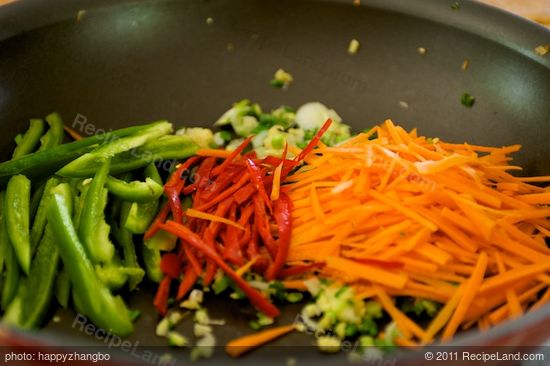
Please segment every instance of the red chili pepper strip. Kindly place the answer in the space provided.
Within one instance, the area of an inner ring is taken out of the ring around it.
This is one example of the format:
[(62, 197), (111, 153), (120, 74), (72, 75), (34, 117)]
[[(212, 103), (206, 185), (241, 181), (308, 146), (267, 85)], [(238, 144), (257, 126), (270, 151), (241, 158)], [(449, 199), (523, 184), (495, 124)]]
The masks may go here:
[(182, 193), (185, 195), (188, 195), (195, 192), (197, 188), (196, 185), (197, 184), (190, 184), (182, 189)]
[(279, 278), (283, 278), (300, 275), (309, 271), (316, 269), (321, 268), (325, 266), (325, 263), (320, 262), (322, 263), (315, 263), (307, 265), (296, 266), (288, 268), (282, 269), (279, 273)]
[(179, 196), (184, 184), (184, 180), (181, 175), (187, 170), (197, 161), (198, 161), (198, 157), (192, 157), (182, 164), (173, 172), (168, 181), (164, 187), (164, 191), (168, 199), (174, 220), (181, 223), (183, 217), (183, 213)]
[(186, 257), (196, 273), (199, 274), (202, 272), (202, 267), (197, 258), (193, 252), (191, 247), (183, 240), (180, 240), (180, 244)]
[(198, 276), (194, 270), (192, 266), (187, 266), (187, 267), (184, 274), (183, 279), (178, 288), (178, 291), (176, 299), (179, 300), (183, 299), (191, 289), (192, 289), (198, 278)]
[[(217, 269), (216, 264), (211, 260), (207, 258), (206, 266), (206, 270), (203, 279), (203, 286), (209, 286), (214, 279)], [(205, 242), (212, 248), (216, 249), (214, 241), (214, 237), (212, 231), (210, 227), (206, 227), (202, 232), (202, 236)]]
[(215, 158), (206, 158), (198, 168), (195, 175), (197, 180), (196, 184), (197, 186), (197, 190), (194, 197), (194, 201), (197, 201), (198, 206), (203, 199), (203, 192), (209, 185), (210, 180), (211, 182), (210, 175), (216, 160)]
[(242, 173), (241, 169), (237, 170), (229, 171), (222, 176), (224, 177), (219, 177), (209, 186), (204, 190), (203, 197), (204, 201), (209, 201), (213, 199), (218, 195), (224, 190), (231, 186), (235, 177), (239, 177)]
[(225, 191), (209, 202), (205, 203), (198, 207), (193, 207), (200, 211), (205, 211), (234, 194), (237, 190), (247, 183), (249, 179), (249, 174), (244, 174), (237, 183), (230, 188)]
[(168, 301), (170, 289), (171, 281), (172, 280), (169, 276), (165, 276), (161, 281), (157, 290), (153, 303), (158, 312), (162, 315), (166, 314), (168, 310)]
[[(241, 267), (245, 263), (240, 247), (239, 239), (236, 227), (230, 226), (225, 226), (226, 234), (226, 240), (224, 240), (224, 247), (223, 258)], [(229, 219), (236, 222), (236, 211), (237, 207), (234, 203), (231, 207), (229, 214)]]
[(240, 249), (241, 248), (242, 248), (252, 239), (250, 227), (246, 227), (244, 234), (238, 241)]
[(252, 195), (252, 194), (256, 192), (256, 187), (255, 189), (254, 185), (249, 183), (243, 187), (238, 190), (233, 196), (233, 197), (238, 204), (241, 204), (248, 200)]
[(262, 239), (264, 244), (273, 259), (276, 255), (277, 250), (275, 247), (275, 242), (271, 234), (269, 227), (269, 220), (264, 208), (262, 199), (261, 201), (258, 197), (253, 197), (254, 207), (255, 207), (254, 218), (257, 230), (259, 234)]
[(251, 135), (240, 144), (224, 161), (224, 162), (212, 170), (212, 176), (215, 177), (217, 176), (225, 170), (232, 162), (249, 144), (253, 138), (255, 136)]
[[(233, 203), (233, 199), (234, 198), (230, 197), (221, 202), (216, 209), (214, 215), (221, 217), (225, 217), (229, 211)], [(214, 239), (218, 234), (223, 224), (219, 222), (211, 221), (208, 226), (209, 233), (211, 240), (206, 240), (207, 242), (211, 242), (213, 247)]]
[(232, 227), (227, 227), (225, 232), (223, 236), (224, 240), (224, 244), (223, 259), (236, 265), (240, 267), (245, 263), (240, 247), (238, 237), (236, 232), (236, 228)]
[(244, 280), (230, 267), (226, 264), (224, 260), (220, 257), (216, 251), (207, 244), (197, 235), (183, 225), (171, 220), (162, 225), (162, 229), (167, 231), (179, 237), (187, 242), (206, 256), (214, 261), (237, 285), (244, 292), (255, 307), (266, 315), (273, 318), (278, 316), (280, 312), (274, 305), (259, 292), (253, 288)]
[(259, 253), (259, 248), (258, 244), (259, 238), (259, 233), (257, 227), (257, 223), (253, 223), (251, 227), (252, 233), (252, 237), (247, 248), (247, 252), (248, 258), (255, 258)]
[(200, 157), (195, 156), (188, 159), (183, 163), (179, 165), (177, 169), (173, 172), (168, 180), (165, 185), (171, 187), (177, 187), (180, 193), (185, 181), (184, 177), (184, 173), (191, 168), (194, 164), (200, 160)]
[(249, 203), (247, 206), (242, 209), (241, 208), (240, 217), (238, 223), (243, 226), (247, 224), (254, 213), (254, 207), (253, 203)]
[(321, 138), (328, 129), (332, 123), (332, 119), (328, 118), (321, 128), (313, 138), (297, 157), (296, 156), (295, 161), (301, 162), (317, 145), (321, 139)]
[(215, 263), (209, 260), (207, 262), (205, 274), (203, 280), (203, 285), (207, 287), (211, 284), (214, 279), (217, 269), (218, 268)]
[(158, 231), (159, 229), (159, 224), (160, 224), (165, 222), (169, 212), (170, 212), (170, 207), (167, 201), (162, 206), (159, 212), (153, 222), (144, 234), (144, 240), (147, 240), (154, 236)]
[(174, 279), (178, 279), (181, 271), (181, 261), (177, 254), (173, 253), (167, 253), (162, 256), (160, 264), (161, 271), (166, 275)]
[(261, 169), (254, 163), (252, 159), (248, 159), (246, 160), (248, 171), (252, 181), (260, 196), (265, 203), (269, 210), (269, 212), (272, 212), (272, 208), (271, 201), (267, 195), (264, 183), (263, 175)]
[(266, 272), (266, 280), (272, 280), (277, 278), (286, 261), (289, 251), (292, 225), (291, 214), (292, 203), (288, 195), (283, 193), (275, 203), (274, 212), (275, 219), (277, 223), (279, 233), (277, 254), (272, 264), (268, 268)]

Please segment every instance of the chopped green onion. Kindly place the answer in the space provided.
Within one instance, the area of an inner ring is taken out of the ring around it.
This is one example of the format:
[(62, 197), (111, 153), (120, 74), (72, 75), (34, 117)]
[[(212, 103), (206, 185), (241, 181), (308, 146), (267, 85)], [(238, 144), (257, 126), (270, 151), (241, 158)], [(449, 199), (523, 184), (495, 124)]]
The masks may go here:
[(356, 39), (352, 39), (349, 44), (348, 47), (348, 54), (353, 55), (357, 54), (358, 50), (359, 50), (360, 44), (358, 40)]
[(282, 69), (278, 69), (275, 73), (273, 78), (270, 82), (272, 86), (279, 88), (288, 88), (289, 84), (293, 82), (293, 78), (291, 74), (287, 72)]
[(134, 322), (140, 317), (141, 313), (141, 311), (137, 310), (131, 310), (130, 313), (130, 317), (132, 321), (133, 322)]
[(295, 303), (300, 302), (303, 298), (303, 294), (299, 292), (293, 292), (289, 293), (286, 293), (285, 296), (286, 300), (291, 303)]
[(475, 98), (471, 95), (468, 93), (464, 93), (461, 97), (461, 104), (467, 107), (471, 107), (473, 106), (475, 102)]
[(167, 333), (166, 338), (167, 336), (169, 346), (176, 347), (183, 347), (188, 345), (189, 343), (186, 337), (179, 333), (175, 331), (171, 331)]
[(320, 351), (327, 353), (336, 353), (340, 351), (341, 343), (341, 342), (338, 338), (329, 336), (322, 336), (318, 338), (317, 339), (317, 345)]

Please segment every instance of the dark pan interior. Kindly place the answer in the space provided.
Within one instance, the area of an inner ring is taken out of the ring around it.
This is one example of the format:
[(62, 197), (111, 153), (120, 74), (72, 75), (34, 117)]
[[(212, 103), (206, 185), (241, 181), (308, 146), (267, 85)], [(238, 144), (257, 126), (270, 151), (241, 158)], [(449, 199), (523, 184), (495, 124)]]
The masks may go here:
[[(550, 32), (520, 19), (469, 1), (461, 1), (460, 10), (452, 10), (450, 1), (368, 1), (368, 6), (354, 7), (351, 1), (233, 0), (187, 1), (58, 1), (48, 4), (24, 0), (0, 8), (0, 90), (0, 155), (5, 158), (14, 147), (13, 136), (25, 129), (29, 118), (59, 111), (69, 125), (79, 116), (95, 128), (109, 129), (166, 118), (179, 126), (208, 126), (235, 101), (247, 97), (269, 108), (284, 104), (296, 106), (308, 101), (320, 101), (333, 108), (358, 131), (389, 118), (408, 128), (418, 127), (420, 133), (453, 141), (492, 145), (523, 144), (523, 149), (513, 162), (525, 167), (523, 174), (550, 174), (550, 56), (537, 56), (532, 49), (538, 45), (550, 43)], [(147, 345), (164, 345), (162, 341), (153, 336), (156, 320), (151, 305), (153, 288), (146, 287), (131, 297), (131, 304), (144, 310), (133, 339)], [(212, 303), (212, 313), (229, 320), (230, 325), (217, 330), (220, 344), (247, 328), (246, 318), (237, 314), (251, 312), (241, 305), (218, 300)], [(71, 326), (73, 313), (62, 313), (62, 322), (46, 326), (53, 336), (80, 343), (94, 342), (93, 338)], [(280, 66), (295, 76), (295, 83), (286, 91), (274, 89), (268, 84), (274, 72)], [(276, 342), (280, 346), (309, 346), (313, 338), (295, 334)], [(296, 352), (289, 348), (270, 347), (246, 358), (252, 363), (262, 354), (275, 351), (283, 360)], [(459, 99), (465, 91), (477, 98), (472, 109), (462, 106)], [(349, 56), (346, 50), (351, 38), (357, 38), (361, 45), (357, 55)], [(283, 316), (288, 322), (294, 318), (298, 308), (290, 307)], [(318, 351), (302, 347), (303, 357), (316, 356)], [(465, 58), (471, 63), (466, 71), (460, 69)], [(427, 54), (419, 55), (417, 47), (427, 48)], [(313, 361), (335, 362), (333, 357)], [(213, 17), (213, 25), (206, 24), (206, 17)], [(87, 11), (77, 19), (79, 8)], [(401, 101), (408, 103), (407, 110), (399, 105)]]

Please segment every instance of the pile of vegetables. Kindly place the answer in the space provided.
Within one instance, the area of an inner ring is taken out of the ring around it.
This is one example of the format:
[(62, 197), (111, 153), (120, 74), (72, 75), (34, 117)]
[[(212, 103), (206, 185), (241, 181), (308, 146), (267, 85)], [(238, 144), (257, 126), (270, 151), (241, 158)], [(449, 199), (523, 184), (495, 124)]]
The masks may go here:
[[(520, 146), (491, 147), (448, 143), (419, 136), (415, 130), (407, 132), (389, 120), (334, 147), (320, 146), (305, 158), (306, 164), (290, 175), (284, 188), (293, 202), (293, 228), (287, 266), (319, 265), (309, 276), (326, 278), (353, 288), (358, 299), (376, 299), (398, 327), (401, 344), (430, 344), (439, 332), (443, 341), (451, 340), (458, 329), (476, 325), (483, 329), (522, 314), (548, 301), (549, 288), (550, 252), (547, 241), (550, 227), (550, 193), (548, 189), (530, 183), (550, 181), (550, 177), (516, 177), (505, 171), (519, 168), (509, 164), (509, 154), (518, 150)], [(414, 320), (418, 304), (431, 306), (433, 319), (425, 329)], [(331, 319), (331, 326), (339, 327), (337, 319)]]
[[(3, 322), (27, 329), (38, 328), (47, 321), (46, 315), (54, 304), (73, 308), (110, 332), (123, 336), (131, 334), (136, 314), (123, 302), (121, 294), (136, 290), (144, 278), (159, 283), (154, 304), (161, 316), (156, 335), (168, 338), (169, 345), (181, 347), (191, 344), (176, 328), (186, 315), (194, 311), (196, 347), (191, 350), (192, 359), (210, 356), (215, 342), (214, 327), (225, 322), (210, 318), (202, 303), (207, 292), (219, 296), (229, 290), (233, 299), (247, 299), (259, 311), (249, 325), (255, 332), (227, 343), (226, 352), (235, 357), (295, 330), (316, 334), (316, 343), (323, 352), (337, 352), (345, 341), (357, 341), (363, 350), (373, 347), (413, 346), (452, 339), (458, 330), (477, 326), (482, 330), (535, 309), (550, 301), (550, 248), (550, 192), (543, 185), (550, 177), (516, 177), (506, 171), (521, 169), (508, 163), (520, 146), (491, 147), (448, 143), (403, 130), (389, 121), (354, 136), (336, 112), (320, 103), (308, 103), (295, 110), (285, 105), (266, 113), (259, 105), (242, 99), (215, 121), (218, 131), (196, 127), (184, 128), (171, 135), (173, 125), (163, 121), (84, 138), (69, 130), (76, 141), (63, 144), (63, 124), (58, 114), (31, 120), (28, 132), (17, 137), (12, 160), (0, 164), (0, 206), (0, 269), (3, 275), (0, 304), (4, 311)], [(301, 301), (307, 299), (296, 324), (277, 325), (280, 303)], [(169, 172), (159, 171), (158, 162), (172, 161)]]
[(165, 121), (122, 129), (102, 135), (88, 137), (64, 144), (64, 125), (59, 115), (54, 113), (43, 119), (32, 119), (28, 131), (15, 139), (17, 144), (11, 160), (0, 164), (0, 182), (6, 189), (0, 193), (0, 201), (3, 207), (0, 219), (0, 270), (3, 274), (1, 304), (4, 311), (3, 322), (26, 329), (37, 329), (47, 321), (46, 316), (55, 304), (64, 307), (71, 306), (103, 329), (121, 336), (132, 334), (135, 313), (130, 310), (119, 295), (125, 291), (134, 291), (145, 275), (157, 282), (161, 276), (160, 265), (160, 251), (143, 246), (137, 252), (133, 236), (142, 234), (155, 216), (163, 190), (162, 181), (155, 163), (168, 159), (183, 159), (193, 154), (198, 147), (189, 136), (171, 136), (172, 125)]
[[(291, 218), (291, 202), (287, 195), (279, 188), (292, 168), (298, 166), (311, 151), (332, 122), (330, 118), (301, 153), (292, 160), (287, 159), (286, 148), (281, 158), (271, 156), (259, 159), (254, 151), (243, 153), (253, 138), (248, 138), (232, 152), (208, 149), (201, 149), (196, 152), (196, 156), (179, 165), (163, 188), (168, 200), (143, 238), (150, 241), (156, 235), (172, 234), (180, 239), (176, 252), (163, 255), (161, 266), (165, 275), (159, 287), (154, 303), (161, 314), (167, 313), (171, 282), (183, 275), (183, 279), (179, 285), (176, 301), (183, 299), (201, 276), (203, 286), (210, 286), (219, 267), (231, 279), (250, 300), (253, 305), (267, 316), (273, 318), (279, 314), (279, 310), (247, 283), (231, 265), (239, 267), (242, 273), (249, 267), (270, 281), (280, 276), (288, 255), (292, 227)], [(184, 210), (180, 198), (185, 195), (192, 200), (190, 207)], [(196, 180), (191, 183), (189, 171), (194, 168)]]

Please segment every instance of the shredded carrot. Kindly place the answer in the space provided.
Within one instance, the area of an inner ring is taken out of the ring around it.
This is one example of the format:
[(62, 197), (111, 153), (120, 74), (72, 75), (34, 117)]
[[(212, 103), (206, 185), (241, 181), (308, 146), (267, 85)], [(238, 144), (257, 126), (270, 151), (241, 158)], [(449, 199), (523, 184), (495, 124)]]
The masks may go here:
[(272, 189), (270, 197), (272, 201), (276, 201), (279, 197), (280, 192), (281, 176), (283, 165), (282, 163), (275, 168), (273, 176), (273, 182)]
[(65, 125), (63, 127), (66, 132), (75, 140), (79, 140), (83, 138), (83, 136), (81, 135), (75, 130), (69, 126)]
[(238, 276), (241, 277), (249, 271), (251, 267), (255, 264), (260, 257), (258, 256), (256, 256), (240, 267), (235, 271)]
[(463, 320), (466, 312), (476, 295), (480, 285), (483, 281), (488, 261), (487, 253), (481, 252), (478, 261), (470, 279), (464, 284), (464, 292), (459, 302), (455, 311), (446, 327), (442, 336), (442, 340), (448, 340), (452, 338), (458, 327)]
[(201, 156), (208, 157), (223, 158), (227, 158), (231, 155), (231, 151), (219, 149), (198, 149), (195, 153), (196, 155)]
[[(294, 203), (291, 243), (287, 262), (326, 263), (318, 274), (354, 288), (358, 299), (377, 298), (404, 334), (400, 341), (404, 345), (431, 343), (441, 331), (443, 340), (450, 340), (459, 328), (477, 326), (483, 329), (507, 319), (519, 316), (533, 306), (536, 294), (546, 290), (536, 306), (550, 300), (550, 250), (546, 244), (550, 231), (550, 191), (534, 183), (550, 182), (550, 176), (536, 177), (518, 177), (506, 171), (520, 169), (510, 164), (510, 154), (520, 150), (520, 145), (496, 147), (449, 143), (420, 136), (416, 130), (408, 132), (389, 120), (334, 147), (319, 144), (313, 153), (304, 158), (305, 163), (285, 180), (284, 189)], [(394, 306), (393, 296), (410, 296), (434, 300), (443, 304), (442, 309), (425, 330), (419, 327)], [(302, 286), (295, 279), (288, 286)], [(306, 278), (318, 273), (303, 273)]]
[(276, 339), (293, 331), (295, 327), (294, 323), (289, 325), (286, 325), (268, 329), (252, 334), (235, 339), (227, 343), (225, 349), (227, 354), (232, 357), (238, 357)]
[(244, 231), (245, 229), (243, 226), (234, 221), (216, 215), (203, 212), (195, 209), (190, 208), (185, 211), (185, 215), (191, 217), (222, 223), (233, 226)]

